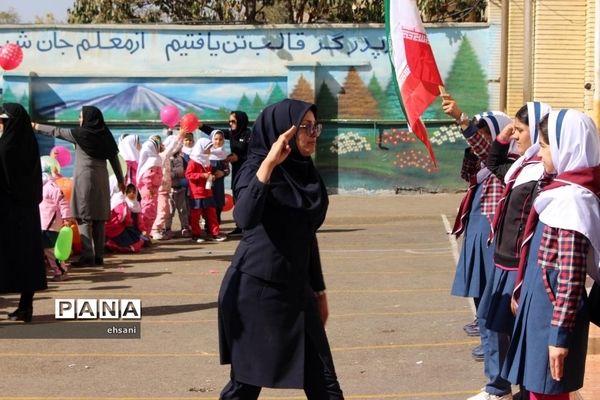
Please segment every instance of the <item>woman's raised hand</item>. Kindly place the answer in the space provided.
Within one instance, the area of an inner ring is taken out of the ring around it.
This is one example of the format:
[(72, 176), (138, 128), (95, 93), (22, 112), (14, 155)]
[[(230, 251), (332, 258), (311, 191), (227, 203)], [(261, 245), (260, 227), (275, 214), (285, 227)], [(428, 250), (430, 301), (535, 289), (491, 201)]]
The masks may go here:
[(261, 164), (256, 175), (259, 181), (265, 183), (269, 181), (272, 172), (275, 167), (283, 162), (287, 158), (291, 151), (291, 148), (289, 142), (293, 137), (297, 130), (296, 126), (291, 126), (287, 131), (281, 134), (273, 144), (269, 152)]
[(291, 151), (291, 146), (290, 148), (289, 142), (293, 137), (297, 130), (296, 126), (291, 126), (286, 132), (282, 133), (272, 145), (270, 150), (265, 159), (265, 161), (274, 166), (280, 164), (287, 158)]

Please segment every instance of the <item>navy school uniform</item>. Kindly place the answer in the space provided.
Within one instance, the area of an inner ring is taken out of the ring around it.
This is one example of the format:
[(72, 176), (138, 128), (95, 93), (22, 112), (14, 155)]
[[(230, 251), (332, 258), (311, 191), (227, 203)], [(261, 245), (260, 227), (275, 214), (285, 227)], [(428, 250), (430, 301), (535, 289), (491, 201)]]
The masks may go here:
[(564, 375), (560, 381), (553, 380), (549, 369), (549, 341), (552, 329), (550, 323), (553, 313), (553, 305), (545, 288), (542, 274), (546, 273), (553, 292), (557, 288), (558, 269), (543, 269), (538, 264), (538, 253), (545, 225), (539, 221), (533, 236), (527, 261), (527, 266), (521, 290), (518, 312), (516, 317), (512, 340), (507, 355), (502, 375), (512, 383), (521, 385), (531, 392), (550, 394), (559, 394), (572, 392), (581, 388), (583, 384), (589, 325), (589, 316), (586, 304), (586, 295), (584, 291), (582, 300), (578, 306), (574, 329), (569, 336), (568, 344), (569, 352), (564, 363)]
[(491, 270), (493, 263), (493, 247), (487, 247), (487, 240), (491, 229), (489, 219), (481, 212), (481, 196), (483, 184), (479, 184), (475, 190), (467, 224), (465, 229), (461, 251), (452, 287), (451, 294), (456, 296), (480, 298), (486, 283), (486, 269)]

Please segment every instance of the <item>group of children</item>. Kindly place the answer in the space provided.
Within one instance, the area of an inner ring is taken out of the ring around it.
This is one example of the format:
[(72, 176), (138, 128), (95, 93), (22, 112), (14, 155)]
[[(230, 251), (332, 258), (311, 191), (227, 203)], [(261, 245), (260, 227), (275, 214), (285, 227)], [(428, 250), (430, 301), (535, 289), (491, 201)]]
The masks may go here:
[(520, 386), (521, 399), (568, 400), (570, 392), (582, 388), (590, 318), (589, 310), (600, 305), (589, 304), (585, 288), (586, 272), (597, 281), (600, 256), (600, 145), (597, 128), (589, 117), (576, 110), (553, 111), (549, 105), (538, 102), (527, 103), (518, 111), (514, 120), (500, 112), (486, 112), (471, 119), (463, 113), (450, 95), (444, 95), (442, 106), (445, 112), (456, 119), (468, 144), (463, 161), (462, 177), (469, 182), (469, 188), (461, 204), (452, 233), (464, 238), (452, 290), (453, 295), (474, 298), (477, 314), (476, 323), (465, 326), (466, 332), (479, 334), (487, 382), (485, 389), (468, 400), (512, 400), (511, 384)]
[[(111, 192), (111, 215), (105, 225), (106, 241), (105, 246), (108, 251), (119, 253), (136, 253), (153, 240), (168, 240), (175, 236), (171, 229), (176, 212), (180, 220), (181, 237), (188, 237), (199, 243), (206, 240), (223, 241), (227, 239), (220, 231), (220, 215), (225, 203), (225, 192), (224, 179), (229, 173), (223, 132), (214, 129), (209, 138), (203, 137), (195, 141), (192, 131), (175, 134), (169, 129), (164, 139), (157, 135), (152, 136), (141, 145), (138, 135), (122, 135), (118, 142), (119, 152), (126, 164), (125, 179), (126, 187), (125, 194), (120, 191), (114, 175), (110, 178)], [(53, 166), (42, 159), (43, 189), (43, 199), (40, 205), (41, 221), (48, 273), (58, 282), (66, 277), (68, 265), (54, 258), (53, 250), (60, 228), (64, 225), (72, 225), (76, 223), (72, 216), (68, 201), (56, 181), (59, 176)], [(208, 235), (204, 238), (201, 217)]]

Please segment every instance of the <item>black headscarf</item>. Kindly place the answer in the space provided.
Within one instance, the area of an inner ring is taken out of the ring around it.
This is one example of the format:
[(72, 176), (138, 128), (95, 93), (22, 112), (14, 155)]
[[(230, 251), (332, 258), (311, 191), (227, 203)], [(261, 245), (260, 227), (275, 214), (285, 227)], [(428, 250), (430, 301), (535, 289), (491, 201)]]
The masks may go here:
[[(292, 150), (289, 156), (279, 165), (274, 169), (269, 182), (269, 199), (280, 206), (307, 211), (315, 230), (323, 223), (328, 206), (328, 197), (325, 185), (315, 167), (311, 157), (301, 155), (297, 147), (295, 136), (289, 142)], [(316, 106), (299, 100), (287, 99), (264, 108), (254, 124), (248, 152), (248, 159), (242, 166), (236, 178), (235, 187), (236, 191), (248, 185), (279, 135), (289, 129), (292, 125), (299, 126), (307, 111), (313, 111), (316, 117)]]
[(0, 141), (0, 189), (3, 195), (9, 195), (13, 200), (25, 205), (38, 205), (42, 198), (42, 184), (40, 156), (37, 142), (31, 124), (30, 118), (26, 110), (19, 103), (3, 103), (3, 110), (0, 114), (8, 114), (8, 118), (3, 118), (4, 128)]
[(71, 130), (73, 136), (77, 145), (81, 147), (85, 153), (94, 158), (104, 160), (109, 159), (118, 153), (118, 147), (109, 128), (105, 124), (102, 112), (97, 107), (91, 106), (83, 106), (82, 109), (83, 122), (82, 126)]
[(236, 129), (231, 129), (232, 136), (236, 136), (240, 134), (245, 132), (248, 128), (249, 120), (247, 115), (245, 112), (236, 110), (231, 112), (236, 116)]

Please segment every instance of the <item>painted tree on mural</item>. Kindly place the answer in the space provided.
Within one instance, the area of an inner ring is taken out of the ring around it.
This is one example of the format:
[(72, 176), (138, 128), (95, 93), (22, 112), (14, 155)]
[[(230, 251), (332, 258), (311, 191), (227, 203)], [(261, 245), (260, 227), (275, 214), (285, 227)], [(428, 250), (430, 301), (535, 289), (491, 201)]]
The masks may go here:
[(333, 95), (327, 84), (323, 81), (319, 89), (317, 98), (316, 103), (318, 107), (318, 117), (320, 120), (329, 119), (336, 119), (338, 116), (338, 102), (336, 96)]
[(273, 104), (287, 98), (287, 96), (281, 88), (279, 84), (275, 84), (275, 85), (269, 96), (269, 97), (266, 103), (268, 105)]
[(339, 117), (344, 118), (378, 118), (380, 114), (378, 107), (377, 102), (369, 90), (365, 85), (357, 71), (354, 67), (350, 67), (343, 86), (343, 91), (339, 96)]
[(17, 100), (16, 96), (10, 88), (11, 87), (6, 87), (3, 92), (2, 95), (2, 101), (5, 102), (16, 102)]
[(383, 118), (387, 120), (407, 120), (402, 110), (395, 84), (391, 77), (386, 87), (385, 94), (385, 100), (381, 109)]
[(265, 105), (264, 103), (258, 94), (256, 94), (254, 99), (250, 107), (247, 112), (249, 116), (253, 117), (251, 118), (256, 118), (260, 113), (263, 109)]
[(374, 73), (369, 82), (368, 87), (372, 95), (375, 99), (377, 103), (380, 110), (385, 102), (385, 94), (375, 74)]
[(301, 74), (299, 79), (290, 96), (290, 98), (305, 101), (311, 103), (315, 102), (315, 97), (314, 92), (308, 81), (304, 78), (305, 77)]
[[(455, 98), (463, 111), (471, 116), (489, 109), (488, 100), (489, 99), (487, 78), (483, 69), (480, 64), (476, 54), (468, 38), (464, 37), (445, 82), (446, 91)], [(436, 111), (441, 118), (448, 118), (441, 110), (441, 102), (439, 99), (429, 108)]]
[(247, 112), (246, 110), (252, 109), (251, 108), (252, 106), (250, 101), (246, 95), (245, 93), (244, 93), (241, 98), (236, 109), (238, 110)]

